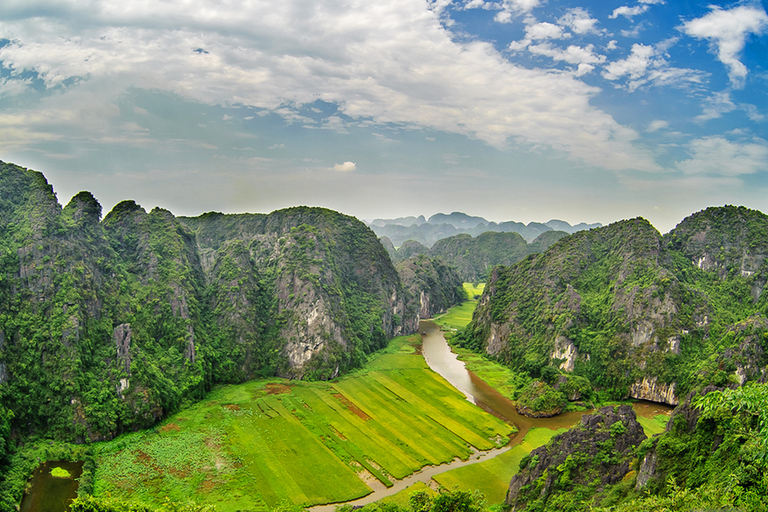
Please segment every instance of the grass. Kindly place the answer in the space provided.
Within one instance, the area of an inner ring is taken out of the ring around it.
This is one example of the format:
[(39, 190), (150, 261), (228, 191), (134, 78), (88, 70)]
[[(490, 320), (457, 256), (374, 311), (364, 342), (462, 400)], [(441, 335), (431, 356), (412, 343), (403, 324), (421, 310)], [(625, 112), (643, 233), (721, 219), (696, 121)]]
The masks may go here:
[(643, 428), (645, 434), (649, 437), (664, 432), (667, 424), (671, 416), (664, 414), (658, 414), (651, 418), (637, 415), (637, 420)]
[(474, 447), (485, 450), (506, 442), (512, 428), (473, 405), (438, 375), (430, 370), (415, 349), (419, 336), (397, 338), (369, 362), (367, 368), (333, 382), (310, 382), (269, 379), (215, 389), (207, 399), (172, 417), (152, 431), (131, 434), (97, 446), (96, 495), (108, 495), (156, 506), (168, 498), (214, 505), (220, 512), (269, 507), (284, 503), (306, 506), (351, 500), (372, 492), (363, 479), (377, 479), (386, 486), (426, 465), (447, 462), (456, 457), (467, 458)]
[(476, 287), (471, 283), (466, 282), (462, 284), (469, 300), (476, 300), (475, 297), (479, 297), (484, 292), (485, 283), (479, 283)]
[(474, 297), (481, 295), (486, 283), (482, 283), (476, 287), (469, 283), (463, 283), (464, 289), (467, 294), (467, 300), (460, 305), (455, 306), (449, 309), (446, 313), (435, 318), (434, 321), (445, 330), (458, 330), (467, 326), (471, 320), (478, 301)]
[[(383, 504), (393, 504), (410, 510), (410, 504), (409, 502), (410, 496), (413, 492), (426, 491), (432, 496), (436, 495), (436, 492), (425, 483), (418, 480), (417, 482), (405, 489), (397, 493), (377, 501), (376, 503), (380, 505)], [(363, 507), (364, 511), (367, 507)]]
[(484, 494), (489, 504), (497, 504), (503, 502), (511, 479), (518, 471), (520, 460), (534, 449), (545, 444), (554, 436), (565, 431), (565, 429), (553, 430), (546, 428), (533, 428), (526, 435), (522, 442), (506, 452), (494, 458), (471, 465), (459, 468), (437, 475), (433, 479), (447, 489), (473, 490), (477, 489)]

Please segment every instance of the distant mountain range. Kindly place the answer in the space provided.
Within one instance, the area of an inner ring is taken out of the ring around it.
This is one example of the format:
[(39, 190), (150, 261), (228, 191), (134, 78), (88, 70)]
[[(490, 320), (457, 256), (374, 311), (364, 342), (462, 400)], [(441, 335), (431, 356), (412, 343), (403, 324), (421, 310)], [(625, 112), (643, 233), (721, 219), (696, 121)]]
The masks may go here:
[(389, 238), (396, 247), (401, 246), (406, 240), (413, 240), (430, 247), (439, 240), (463, 233), (477, 236), (485, 232), (517, 232), (529, 243), (546, 231), (563, 231), (569, 234), (603, 226), (599, 223), (587, 224), (583, 222), (573, 226), (564, 221), (554, 219), (544, 223), (532, 222), (527, 225), (521, 222), (509, 221), (498, 223), (476, 216), (471, 216), (461, 212), (454, 212), (450, 214), (438, 213), (427, 219), (422, 215), (417, 217), (410, 216), (393, 219), (376, 219), (367, 223), (377, 236)]

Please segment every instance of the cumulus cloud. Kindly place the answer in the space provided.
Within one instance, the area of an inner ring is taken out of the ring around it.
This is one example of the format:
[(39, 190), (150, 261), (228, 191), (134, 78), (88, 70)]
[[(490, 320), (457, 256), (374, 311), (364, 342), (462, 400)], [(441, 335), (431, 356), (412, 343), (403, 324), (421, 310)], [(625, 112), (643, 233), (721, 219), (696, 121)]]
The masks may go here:
[(596, 27), (598, 20), (590, 17), (589, 13), (582, 8), (578, 7), (567, 10), (567, 13), (558, 19), (558, 23), (562, 26), (568, 27), (576, 34), (583, 34), (596, 33), (600, 32)]
[[(444, 4), (394, 0), (387, 2), (361, 2), (352, 8), (327, 0), (315, 1), (312, 9), (304, 9), (298, 0), (275, 3), (267, 0), (254, 0), (242, 7), (209, 0), (190, 0), (182, 12), (171, 2), (135, 0), (129, 4), (96, 0), (84, 4), (76, 0), (39, 1), (55, 9), (57, 18), (23, 17), (11, 2), (0, 5), (0, 32), (13, 42), (0, 49), (2, 64), (19, 78), (24, 73), (35, 73), (49, 88), (60, 88), (62, 93), (50, 98), (51, 107), (65, 109), (69, 114), (56, 120), (60, 125), (69, 119), (80, 128), (80, 112), (115, 105), (120, 95), (133, 89), (166, 91), (186, 100), (211, 105), (244, 106), (256, 113), (276, 113), (301, 125), (307, 123), (296, 107), (320, 100), (337, 105), (340, 114), (353, 119), (461, 134), (500, 148), (512, 143), (554, 148), (596, 166), (612, 169), (632, 168), (652, 171), (659, 169), (649, 154), (633, 144), (639, 135), (589, 103), (598, 90), (566, 74), (523, 68), (504, 58), (491, 44), (479, 41), (457, 42), (444, 25), (436, 6)], [(557, 58), (587, 66), (600, 57), (590, 47), (572, 47)], [(538, 0), (503, 1), (504, 12), (521, 15), (540, 5)], [(79, 104), (77, 91), (87, 86), (103, 95)], [(553, 27), (539, 27), (547, 38), (562, 33)], [(204, 48), (207, 53), (195, 52), (190, 48)]]
[(750, 142), (732, 142), (721, 136), (711, 136), (693, 140), (689, 145), (689, 150), (691, 158), (678, 163), (678, 168), (686, 174), (703, 174), (729, 176), (735, 176), (753, 174), (760, 172), (768, 172), (768, 142), (759, 138)]
[(337, 172), (351, 172), (356, 170), (356, 163), (350, 161), (346, 161), (341, 164), (334, 164), (333, 170)]
[(764, 10), (755, 6), (741, 6), (728, 10), (724, 10), (716, 6), (711, 6), (711, 12), (704, 16), (684, 23), (681, 29), (684, 33), (692, 37), (709, 40), (718, 58), (729, 70), (729, 79), (735, 87), (743, 87), (747, 72), (746, 66), (738, 59), (745, 45), (747, 37), (752, 34), (763, 34), (768, 26), (768, 16)]
[(576, 75), (580, 76), (593, 70), (595, 65), (603, 63), (607, 57), (594, 53), (594, 47), (591, 43), (585, 47), (573, 45), (568, 46), (565, 50), (554, 47), (549, 44), (545, 43), (537, 45), (531, 45), (528, 50), (534, 54), (547, 56), (556, 61), (563, 61), (572, 64), (577, 65)]
[(669, 123), (664, 120), (653, 120), (649, 125), (646, 131), (649, 133), (652, 133), (669, 127)]
[(490, 6), (490, 8), (500, 9), (500, 12), (495, 15), (494, 20), (500, 23), (510, 23), (514, 17), (524, 14), (530, 13), (532, 10), (540, 5), (540, 0), (503, 0), (499, 3), (495, 3), (485, 4)]
[(644, 13), (649, 10), (649, 5), (639, 5), (632, 7), (626, 6), (622, 6), (615, 9), (609, 16), (610, 19), (615, 19), (619, 16), (623, 16), (626, 18), (631, 20), (633, 17)]
[(634, 91), (643, 86), (666, 86), (687, 87), (702, 83), (706, 75), (700, 71), (684, 68), (677, 68), (670, 66), (663, 56), (668, 46), (670, 40), (661, 42), (661, 49), (650, 45), (636, 44), (632, 46), (630, 55), (623, 59), (612, 62), (606, 65), (602, 74), (605, 79), (612, 81), (617, 81), (623, 78), (627, 78), (627, 90)]

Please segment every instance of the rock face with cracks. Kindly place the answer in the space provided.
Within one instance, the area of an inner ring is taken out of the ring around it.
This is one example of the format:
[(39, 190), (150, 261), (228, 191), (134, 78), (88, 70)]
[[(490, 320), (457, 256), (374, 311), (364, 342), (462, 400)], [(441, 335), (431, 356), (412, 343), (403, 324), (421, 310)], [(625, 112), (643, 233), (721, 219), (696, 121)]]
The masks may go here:
[(635, 449), (646, 437), (631, 406), (615, 407), (603, 407), (592, 415), (584, 415), (579, 425), (551, 439), (547, 445), (536, 449), (520, 462), (521, 471), (512, 478), (505, 503), (516, 511), (525, 510), (535, 502), (537, 511), (547, 506), (550, 497), (558, 493), (568, 493), (581, 487), (591, 487), (591, 493), (599, 493), (609, 485), (619, 482), (629, 473)]
[[(131, 199), (119, 203), (102, 219), (102, 207), (89, 192), (79, 192), (63, 209), (43, 174), (0, 162), (0, 406), (13, 411), (11, 428), (79, 441), (106, 439), (122, 432), (147, 427), (181, 406), (182, 402), (197, 399), (217, 383), (240, 382), (254, 377), (279, 375), (294, 378), (329, 378), (355, 367), (394, 336), (417, 331), (419, 298), (406, 291), (387, 253), (373, 232), (357, 219), (327, 209), (300, 207), (264, 214), (226, 215), (214, 212), (191, 218), (177, 217), (161, 207), (147, 211)], [(426, 290), (428, 301), (440, 302)]]
[(644, 218), (631, 219), (564, 237), (540, 254), (534, 254), (511, 266), (494, 267), (463, 342), (465, 346), (481, 350), (536, 378), (547, 365), (588, 378), (594, 387), (618, 398), (632, 397), (675, 405), (691, 390), (704, 385), (759, 380), (766, 374), (767, 357), (757, 340), (767, 332), (768, 296), (764, 291), (768, 276), (768, 215), (741, 207), (723, 206), (694, 213), (664, 237)]

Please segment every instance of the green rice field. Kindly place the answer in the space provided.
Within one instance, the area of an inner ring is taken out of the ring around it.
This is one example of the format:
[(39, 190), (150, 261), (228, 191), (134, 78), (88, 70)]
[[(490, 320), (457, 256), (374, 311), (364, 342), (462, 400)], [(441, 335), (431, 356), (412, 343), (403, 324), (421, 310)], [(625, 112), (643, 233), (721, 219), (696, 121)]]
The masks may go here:
[(475, 448), (484, 450), (505, 444), (513, 429), (469, 402), (437, 374), (430, 370), (416, 351), (418, 336), (397, 338), (364, 369), (333, 382), (265, 380), (215, 389), (205, 400), (173, 416), (154, 430), (124, 436), (96, 447), (98, 463), (94, 492), (153, 505), (168, 499), (215, 505), (218, 511), (254, 510), (283, 503), (307, 506), (351, 500), (372, 492), (366, 482), (377, 480), (386, 487), (426, 465), (437, 465), (458, 458), (467, 459)]
[(546, 428), (533, 428), (528, 432), (523, 440), (508, 451), (494, 458), (471, 465), (457, 468), (433, 477), (436, 482), (447, 489), (473, 490), (477, 489), (484, 494), (489, 504), (497, 504), (504, 501), (511, 478), (518, 472), (520, 460), (534, 449), (545, 444), (554, 436), (565, 431), (566, 429), (553, 430)]
[(471, 320), (478, 301), (474, 297), (482, 294), (485, 284), (484, 282), (475, 287), (470, 283), (463, 283), (464, 289), (467, 294), (467, 299), (464, 303), (450, 308), (448, 312), (435, 318), (434, 321), (444, 330), (456, 330), (464, 328)]

